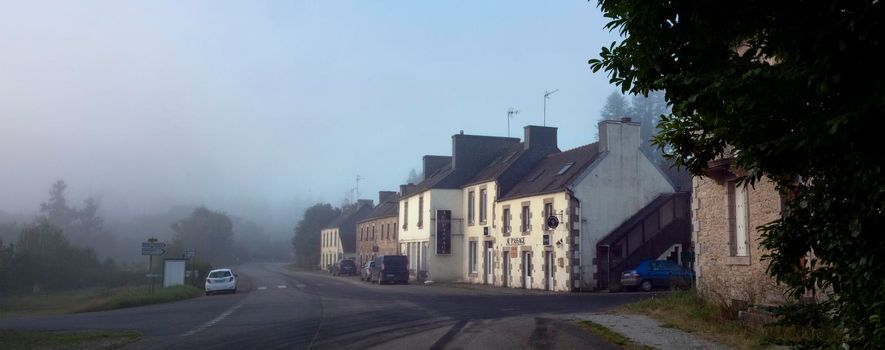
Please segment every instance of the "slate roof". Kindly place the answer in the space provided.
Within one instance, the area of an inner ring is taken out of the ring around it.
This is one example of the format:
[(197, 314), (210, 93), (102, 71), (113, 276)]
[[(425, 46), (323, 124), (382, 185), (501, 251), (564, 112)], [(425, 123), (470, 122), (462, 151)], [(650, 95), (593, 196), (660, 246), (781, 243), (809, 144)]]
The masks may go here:
[[(599, 156), (598, 143), (593, 143), (562, 152), (553, 153), (546, 156), (509, 191), (499, 200), (505, 200), (562, 191), (570, 185), (573, 179), (581, 173)], [(570, 164), (567, 169), (565, 167)]]
[(365, 222), (382, 218), (394, 217), (398, 215), (399, 202), (400, 196), (390, 196), (390, 198), (376, 206), (370, 213), (357, 223)]
[(527, 152), (524, 147), (524, 143), (520, 142), (513, 145), (501, 155), (497, 157), (486, 167), (478, 173), (463, 186), (467, 186), (483, 182), (494, 180), (503, 173), (521, 157)]
[(343, 253), (349, 253), (356, 252), (356, 222), (360, 221), (374, 209), (371, 205), (363, 204), (358, 202), (358, 203), (344, 210), (344, 212), (335, 219), (324, 229), (338, 228), (338, 233), (341, 241)]
[(411, 188), (407, 194), (403, 194), (403, 197), (408, 197), (413, 194), (433, 188), (446, 188), (447, 178), (454, 173), (454, 170), (450, 164), (441, 168), (434, 173), (429, 175), (425, 174), (425, 179)]

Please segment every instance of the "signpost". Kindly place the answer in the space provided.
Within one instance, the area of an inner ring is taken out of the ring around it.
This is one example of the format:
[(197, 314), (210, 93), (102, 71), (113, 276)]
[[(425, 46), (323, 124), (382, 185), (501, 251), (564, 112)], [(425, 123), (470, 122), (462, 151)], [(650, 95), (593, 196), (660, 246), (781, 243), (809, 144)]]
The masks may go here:
[(149, 255), (149, 268), (147, 276), (149, 280), (150, 293), (153, 294), (153, 280), (157, 274), (152, 274), (152, 259), (155, 255), (159, 256), (165, 254), (166, 243), (158, 242), (158, 239), (154, 238), (149, 238), (147, 242), (142, 242), (142, 255)]
[(436, 254), (441, 255), (446, 255), (451, 254), (451, 241), (452, 237), (451, 226), (451, 210), (437, 210), (436, 223)]

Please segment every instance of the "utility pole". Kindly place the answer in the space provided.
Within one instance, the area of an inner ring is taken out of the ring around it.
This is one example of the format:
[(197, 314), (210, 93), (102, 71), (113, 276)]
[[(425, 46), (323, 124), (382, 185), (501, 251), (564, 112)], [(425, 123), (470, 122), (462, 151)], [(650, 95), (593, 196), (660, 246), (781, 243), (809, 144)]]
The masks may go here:
[(558, 89), (553, 89), (555, 90), (549, 91), (545, 90), (544, 94), (544, 98), (543, 117), (543, 126), (546, 126), (546, 105), (550, 95), (551, 95), (558, 91)]
[(355, 190), (356, 192), (356, 196), (355, 200), (358, 201), (360, 197), (359, 188), (359, 182), (364, 178), (361, 178), (358, 174), (356, 177), (356, 186)]
[(519, 113), (519, 111), (514, 109), (515, 108), (510, 107), (507, 111), (507, 136), (510, 137), (510, 119), (512, 119), (515, 115)]

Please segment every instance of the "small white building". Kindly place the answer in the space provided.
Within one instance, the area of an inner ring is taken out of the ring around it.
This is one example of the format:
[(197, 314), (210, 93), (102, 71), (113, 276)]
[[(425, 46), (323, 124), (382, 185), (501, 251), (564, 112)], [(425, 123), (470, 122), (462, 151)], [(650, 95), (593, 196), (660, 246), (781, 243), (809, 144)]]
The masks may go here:
[(366, 217), (373, 209), (373, 200), (360, 199), (355, 203), (344, 208), (341, 214), (320, 232), (321, 236), (320, 268), (326, 270), (333, 265), (340, 259), (356, 259), (357, 255), (357, 241), (356, 230), (357, 222)]

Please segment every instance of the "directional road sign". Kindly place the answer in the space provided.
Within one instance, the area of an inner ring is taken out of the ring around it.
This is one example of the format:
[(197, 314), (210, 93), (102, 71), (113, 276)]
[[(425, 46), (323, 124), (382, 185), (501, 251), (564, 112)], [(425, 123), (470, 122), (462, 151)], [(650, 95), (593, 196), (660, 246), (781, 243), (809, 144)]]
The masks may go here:
[(157, 242), (152, 243), (150, 242), (142, 242), (142, 255), (161, 255), (165, 254), (165, 249), (166, 245), (165, 243)]

